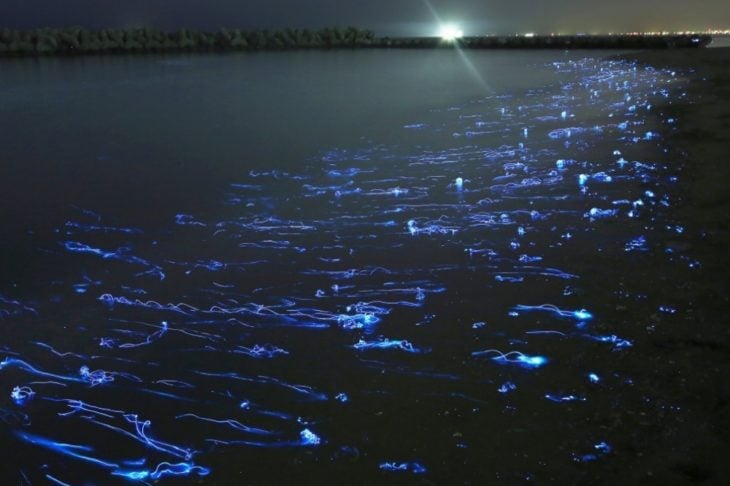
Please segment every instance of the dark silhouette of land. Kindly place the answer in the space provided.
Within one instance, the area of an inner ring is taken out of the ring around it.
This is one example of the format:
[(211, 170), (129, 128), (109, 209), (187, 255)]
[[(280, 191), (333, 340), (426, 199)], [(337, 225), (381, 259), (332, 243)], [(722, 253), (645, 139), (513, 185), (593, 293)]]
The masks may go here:
[(7, 29), (0, 30), (0, 56), (35, 56), (164, 52), (210, 52), (309, 49), (366, 48), (421, 48), (458, 47), (475, 49), (494, 48), (623, 49), (652, 49), (682, 47), (703, 47), (711, 42), (711, 37), (702, 35), (625, 35), (587, 36), (583, 35), (567, 36), (483, 36), (465, 37), (455, 40), (446, 40), (436, 37), (378, 37), (371, 31), (354, 27), (341, 28), (337, 27), (316, 30), (300, 29), (288, 29), (277, 31), (244, 31), (237, 29), (222, 29), (216, 33), (183, 29), (173, 32), (166, 32), (149, 28), (91, 30), (75, 27), (60, 29), (40, 29), (23, 31)]

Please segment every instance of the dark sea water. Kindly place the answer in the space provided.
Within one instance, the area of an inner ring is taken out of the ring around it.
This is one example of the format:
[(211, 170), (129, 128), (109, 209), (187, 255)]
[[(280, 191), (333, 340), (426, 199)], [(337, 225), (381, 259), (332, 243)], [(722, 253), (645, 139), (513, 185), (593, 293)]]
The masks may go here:
[[(612, 478), (641, 478), (683, 453), (684, 434), (700, 422), (675, 374), (690, 366), (651, 341), (655, 334), (693, 324), (687, 288), (701, 266), (684, 241), (690, 222), (675, 219), (673, 208), (681, 202), (683, 163), (666, 141), (676, 122), (663, 108), (684, 96), (685, 83), (679, 74), (590, 58), (588, 53), (438, 51), (326, 52), (8, 60), (0, 62), (0, 189), (2, 220), (0, 300), (0, 421), (4, 484), (108, 484), (142, 482), (229, 484), (414, 484), (611, 483)], [(670, 478), (681, 480), (694, 474), (690, 463)]]

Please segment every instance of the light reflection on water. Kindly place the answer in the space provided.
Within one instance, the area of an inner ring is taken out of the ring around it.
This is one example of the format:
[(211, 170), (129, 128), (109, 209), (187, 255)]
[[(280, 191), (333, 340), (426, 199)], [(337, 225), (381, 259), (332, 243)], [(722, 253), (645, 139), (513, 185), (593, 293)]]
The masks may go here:
[(373, 479), (402, 475), (456, 481), (579, 478), (627, 461), (636, 446), (634, 418), (656, 400), (678, 415), (681, 409), (646, 387), (641, 344), (649, 325), (679, 312), (655, 284), (659, 270), (670, 281), (698, 267), (700, 263), (666, 245), (685, 228), (671, 217), (680, 170), (665, 149), (665, 138), (675, 121), (661, 116), (658, 107), (682, 96), (682, 81), (673, 73), (643, 69), (624, 63), (569, 60), (548, 65), (563, 81), (560, 85), (499, 93), (417, 114), (389, 133), (337, 144), (314, 157), (283, 166), (252, 162), (213, 191), (203, 191), (210, 200), (200, 209), (190, 206), (152, 227), (139, 212), (124, 218), (123, 201), (112, 218), (96, 207), (62, 207), (63, 225), (31, 236), (44, 266), (37, 296), (7, 289), (0, 301), (3, 322), (14, 330), (5, 339), (0, 369), (9, 397), (1, 406), (7, 446), (20, 451), (14, 474), (73, 482), (74, 478), (153, 480), (187, 475), (226, 483), (242, 474), (251, 482), (272, 483), (294, 474), (306, 474), (313, 484), (331, 477)]

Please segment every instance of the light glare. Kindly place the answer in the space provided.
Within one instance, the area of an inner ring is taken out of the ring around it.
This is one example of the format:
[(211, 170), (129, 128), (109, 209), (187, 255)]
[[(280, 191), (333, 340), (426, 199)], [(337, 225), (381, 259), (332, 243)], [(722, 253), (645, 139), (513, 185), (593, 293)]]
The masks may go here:
[(443, 40), (452, 41), (463, 37), (463, 32), (457, 25), (453, 24), (448, 24), (440, 26), (439, 35)]

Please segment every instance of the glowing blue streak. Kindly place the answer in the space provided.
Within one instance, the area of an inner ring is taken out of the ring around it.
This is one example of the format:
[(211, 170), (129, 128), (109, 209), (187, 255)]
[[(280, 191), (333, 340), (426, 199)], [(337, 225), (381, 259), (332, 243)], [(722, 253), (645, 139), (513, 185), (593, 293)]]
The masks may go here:
[(32, 374), (39, 376), (61, 380), (82, 383), (86, 380), (69, 376), (59, 375), (39, 370), (28, 363), (22, 360), (14, 358), (5, 358), (0, 364), (0, 371), (7, 367), (11, 366), (20, 368), (25, 370)]
[(548, 362), (547, 358), (538, 355), (530, 356), (518, 351), (512, 351), (505, 353), (495, 349), (490, 349), (488, 350), (473, 352), (471, 356), (480, 356), (492, 354), (497, 354), (493, 357), (491, 359), (501, 364), (516, 364), (528, 368), (537, 368), (542, 366)]
[(352, 330), (355, 329), (370, 329), (381, 321), (381, 319), (373, 313), (359, 313), (354, 315), (342, 314), (336, 317), (338, 324), (344, 329)]
[(537, 306), (518, 305), (513, 308), (516, 311), (546, 311), (551, 312), (561, 317), (568, 318), (573, 318), (582, 321), (588, 320), (593, 318), (593, 315), (585, 309), (581, 309), (573, 311), (568, 311), (560, 309), (554, 305), (550, 304), (545, 304)]
[(204, 227), (207, 226), (206, 224), (196, 220), (192, 215), (186, 214), (177, 214), (175, 218), (175, 224), (183, 226), (200, 226)]
[(79, 400), (65, 399), (58, 399), (47, 397), (44, 399), (51, 401), (64, 403), (72, 410), (58, 413), (58, 415), (63, 417), (73, 415), (79, 412), (87, 412), (96, 415), (108, 418), (112, 418), (116, 415), (123, 414), (123, 411), (105, 408), (91, 405)]
[(154, 382), (167, 386), (180, 388), (193, 389), (197, 387), (189, 383), (177, 380), (169, 379), (165, 379), (161, 380), (157, 380)]
[(60, 357), (64, 357), (71, 356), (77, 358), (83, 359), (87, 359), (87, 357), (76, 353), (68, 352), (60, 352), (56, 350), (51, 346), (45, 343), (36, 341), (33, 343), (50, 351), (55, 355)]
[(274, 358), (278, 355), (287, 355), (290, 353), (285, 350), (269, 344), (261, 345), (257, 344), (250, 348), (240, 346), (231, 351), (234, 353), (247, 355), (256, 358)]
[(243, 424), (234, 419), (216, 419), (200, 416), (190, 413), (186, 413), (174, 417), (177, 419), (186, 418), (188, 417), (207, 422), (226, 425), (236, 430), (247, 433), (257, 435), (279, 435), (279, 433), (253, 427), (250, 427)]
[(0, 318), (4, 315), (20, 315), (23, 311), (27, 311), (37, 315), (38, 313), (35, 309), (20, 302), (20, 301), (8, 299), (0, 295), (0, 303), (20, 308), (20, 310), (12, 310), (0, 309)]
[(584, 335), (588, 338), (596, 341), (608, 343), (612, 343), (614, 345), (614, 349), (619, 349), (631, 347), (633, 346), (633, 342), (629, 340), (622, 339), (615, 335), (604, 336)]
[[(47, 475), (45, 477), (55, 484), (59, 485), (60, 486), (71, 486), (71, 485), (60, 480), (56, 478), (49, 474), (45, 474)], [(28, 484), (32, 484), (29, 481)]]
[(417, 462), (395, 463), (397, 462), (384, 462), (379, 465), (379, 469), (384, 471), (393, 472), (409, 472), (413, 474), (423, 474), (427, 472), (427, 469), (419, 463)]
[(577, 401), (586, 401), (586, 398), (580, 397), (573, 395), (566, 395), (562, 396), (549, 394), (545, 394), (545, 398), (549, 400), (557, 403), (561, 403)]
[(99, 370), (91, 371), (88, 366), (82, 366), (79, 371), (80, 376), (90, 383), (92, 387), (103, 384), (113, 382), (114, 380), (114, 375), (111, 373), (103, 370)]
[(577, 462), (590, 462), (595, 461), (599, 458), (598, 454), (603, 455), (610, 454), (613, 450), (612, 446), (605, 442), (599, 442), (592, 447), (597, 453), (591, 453), (580, 455), (574, 454), (574, 460)]
[(205, 439), (209, 442), (222, 445), (244, 445), (253, 447), (270, 448), (303, 447), (317, 446), (322, 443), (322, 439), (315, 433), (308, 429), (303, 429), (300, 433), (298, 440), (283, 441), (275, 442), (260, 442), (241, 440), (235, 440), (227, 441), (216, 439)]
[(127, 255), (123, 253), (128, 248), (121, 248), (115, 251), (105, 251), (101, 249), (92, 247), (83, 243), (72, 241), (66, 241), (62, 243), (68, 251), (78, 253), (88, 253), (97, 255), (104, 259), (116, 259), (127, 263), (138, 264), (144, 266), (149, 267), (148, 271), (137, 274), (137, 276), (148, 274), (156, 274), (160, 280), (164, 280), (165, 276), (162, 268), (143, 259), (132, 255)]
[(114, 227), (94, 225), (89, 225), (71, 221), (66, 221), (65, 226), (68, 227), (73, 228), (87, 232), (105, 232), (103, 233), (117, 232), (127, 234), (143, 234), (142, 230), (136, 228)]
[(192, 457), (194, 451), (171, 444), (160, 441), (152, 438), (147, 435), (147, 429), (152, 425), (150, 420), (139, 421), (137, 414), (125, 414), (124, 419), (129, 423), (133, 425), (136, 433), (136, 439), (150, 447), (159, 451), (173, 455), (188, 460)]
[(625, 248), (625, 252), (638, 251), (648, 251), (647, 242), (646, 238), (644, 236), (640, 236), (633, 239), (626, 243)]
[(378, 341), (370, 341), (370, 342), (360, 339), (353, 347), (358, 350), (379, 349), (396, 349), (412, 353), (419, 353), (423, 350), (414, 347), (409, 341), (403, 340), (392, 340), (386, 339)]
[[(137, 441), (155, 450), (188, 460), (192, 457), (195, 451), (157, 440), (148, 436), (147, 431), (151, 425), (151, 421), (148, 420), (140, 421), (137, 415), (117, 410), (109, 409), (90, 405), (78, 400), (60, 399), (50, 399), (48, 400), (66, 403), (72, 410), (58, 414), (63, 417), (74, 415), (80, 412), (85, 412), (93, 414), (93, 416), (83, 415), (85, 419), (100, 426), (110, 429)], [(122, 419), (127, 423), (132, 425), (134, 432), (130, 432), (119, 427), (99, 420), (93, 417), (98, 416), (111, 419), (116, 418)]]
[(144, 341), (137, 343), (123, 343), (118, 346), (120, 349), (133, 348), (142, 346), (150, 344), (162, 338), (168, 330), (168, 324), (166, 321), (162, 321), (161, 327), (156, 331), (146, 337)]
[(46, 438), (26, 433), (18, 430), (15, 435), (26, 442), (48, 449), (63, 455), (69, 456), (107, 468), (113, 469), (117, 469), (120, 465), (92, 457), (76, 451), (87, 452), (94, 452), (93, 447), (56, 442)]
[(112, 475), (124, 477), (131, 480), (135, 480), (139, 481), (147, 479), (157, 480), (167, 475), (176, 476), (186, 476), (194, 473), (202, 477), (206, 476), (210, 474), (210, 470), (204, 467), (186, 463), (180, 463), (174, 464), (167, 462), (162, 462), (152, 471), (147, 470), (129, 471), (118, 470), (111, 473)]
[(287, 383), (272, 377), (260, 375), (254, 378), (241, 376), (234, 372), (222, 373), (215, 373), (199, 371), (195, 371), (195, 373), (204, 376), (208, 376), (232, 379), (246, 382), (263, 384), (280, 386), (294, 391), (297, 393), (305, 395), (309, 398), (315, 400), (324, 401), (328, 399), (327, 395), (323, 393), (315, 391), (313, 388), (305, 385), (296, 385)]

